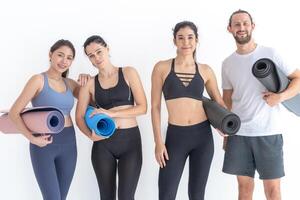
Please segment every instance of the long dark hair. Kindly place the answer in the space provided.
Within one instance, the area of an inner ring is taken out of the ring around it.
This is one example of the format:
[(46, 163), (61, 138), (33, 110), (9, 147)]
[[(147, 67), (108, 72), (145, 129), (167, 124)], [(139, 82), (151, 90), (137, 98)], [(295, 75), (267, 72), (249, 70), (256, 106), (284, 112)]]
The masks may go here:
[(97, 35), (92, 35), (94, 36), (90, 36), (89, 39), (88, 37), (84, 43), (83, 48), (84, 46), (85, 55), (86, 53), (86, 47), (90, 44), (94, 42), (95, 43), (102, 45), (103, 47), (107, 47), (107, 43), (105, 41), (101, 36)]
[[(197, 40), (198, 38), (198, 29), (197, 27), (193, 22), (189, 21), (184, 21), (177, 23), (174, 28), (173, 31), (173, 35), (174, 39), (176, 39), (176, 35), (178, 31), (182, 28), (188, 27), (193, 30), (194, 34)], [(195, 61), (196, 59), (196, 48), (194, 52), (193, 53), (193, 57)]]
[[(72, 43), (68, 40), (61, 39), (57, 41), (51, 46), (50, 51), (52, 53), (58, 49), (63, 46), (66, 46), (70, 48), (73, 54), (73, 58), (75, 58), (75, 56), (76, 52), (74, 47)], [(62, 73), (62, 77), (66, 78), (68, 76), (69, 70), (69, 69), (67, 70), (66, 71)]]

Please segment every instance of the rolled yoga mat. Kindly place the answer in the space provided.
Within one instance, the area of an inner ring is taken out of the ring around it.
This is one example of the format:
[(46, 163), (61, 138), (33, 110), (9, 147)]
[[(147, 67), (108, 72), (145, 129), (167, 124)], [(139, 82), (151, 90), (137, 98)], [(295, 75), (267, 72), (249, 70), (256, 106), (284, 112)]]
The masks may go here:
[(233, 135), (237, 133), (240, 128), (241, 124), (240, 118), (235, 114), (229, 111), (214, 101), (211, 100), (205, 97), (203, 97), (203, 104), (205, 112), (209, 120), (213, 127), (218, 129), (224, 133), (224, 134)]
[[(267, 58), (263, 58), (258, 60), (253, 64), (252, 71), (253, 74), (266, 88), (268, 90), (275, 93), (279, 93), (285, 90), (288, 86), (290, 81), (286, 75), (279, 69), (273, 61)], [(291, 112), (292, 112), (298, 116), (300, 116), (300, 93), (292, 98), (287, 100), (281, 103)]]
[(116, 129), (114, 120), (110, 117), (104, 114), (97, 114), (90, 117), (90, 115), (93, 111), (95, 108), (91, 106), (88, 106), (88, 107), (85, 114), (85, 121), (90, 130), (94, 130), (95, 133), (100, 136), (108, 138), (109, 137), (114, 133), (115, 129)]
[[(53, 107), (35, 107), (31, 108), (27, 108), (25, 109), (21, 112), (21, 116), (24, 122), (27, 127), (32, 133), (43, 134), (55, 134), (60, 132), (63, 130), (65, 122), (63, 112), (57, 108)], [(8, 116), (8, 112), (6, 111), (0, 111), (0, 113), (4, 113), (0, 116), (0, 131), (4, 133), (20, 133), (20, 132), (16, 127), (14, 123), (12, 122)]]

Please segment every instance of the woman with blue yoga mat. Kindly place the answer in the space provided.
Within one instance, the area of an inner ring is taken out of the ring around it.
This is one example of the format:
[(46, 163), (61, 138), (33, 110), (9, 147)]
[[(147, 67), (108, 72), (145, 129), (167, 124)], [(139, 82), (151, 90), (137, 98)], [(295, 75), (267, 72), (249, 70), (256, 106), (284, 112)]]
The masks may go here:
[[(218, 89), (216, 79), (212, 69), (207, 64), (198, 64), (196, 61), (196, 48), (198, 41), (198, 35), (197, 28), (193, 22), (184, 21), (176, 24), (173, 33), (174, 43), (177, 48), (177, 53), (176, 58), (158, 62), (155, 66), (152, 74), (151, 109), (153, 130), (155, 139), (155, 154), (157, 162), (160, 166), (159, 179), (159, 200), (175, 200), (178, 187), (187, 157), (189, 160), (189, 182), (188, 191), (190, 200), (203, 200), (207, 180), (214, 151), (213, 139), (210, 124), (207, 119), (203, 106), (202, 99), (202, 95), (205, 87), (210, 97), (215, 101), (221, 105), (225, 105)], [(165, 142), (163, 141), (161, 133), (161, 98), (163, 92), (168, 112), (168, 128)]]
[[(91, 36), (84, 42), (84, 50), (90, 61), (98, 70), (98, 74), (89, 80), (87, 84), (80, 89), (79, 99), (76, 110), (76, 122), (81, 131), (89, 138), (94, 141), (92, 149), (92, 163), (97, 178), (101, 200), (116, 200), (116, 175), (118, 170), (118, 200), (134, 200), (134, 196), (140, 173), (142, 162), (142, 150), (140, 133), (135, 116), (145, 114), (147, 109), (147, 104), (145, 95), (140, 78), (136, 70), (131, 67), (116, 67), (110, 62), (109, 55), (109, 48), (106, 42), (99, 36)], [(84, 117), (90, 101), (93, 101), (97, 108), (90, 114), (90, 118), (98, 114), (105, 114), (114, 119), (117, 128), (113, 135), (106, 139), (92, 131), (86, 125)]]
[(108, 137), (110, 137), (115, 131), (115, 123), (113, 119), (107, 115), (105, 114), (98, 114), (91, 116), (95, 108), (91, 106), (88, 106), (88, 107), (85, 114), (85, 121), (87, 126), (98, 135), (99, 135), (105, 138)]
[[(31, 159), (35, 175), (41, 191), (44, 200), (65, 200), (74, 174), (77, 156), (75, 133), (70, 113), (74, 103), (74, 96), (77, 97), (79, 90), (79, 84), (71, 79), (67, 78), (68, 71), (75, 57), (75, 49), (73, 45), (70, 41), (61, 39), (57, 41), (51, 48), (49, 54), (50, 66), (46, 72), (32, 76), (26, 85), (18, 98), (10, 109), (9, 116), (19, 130), (30, 142), (30, 151)], [(57, 134), (50, 135), (38, 134), (34, 134), (27, 129), (20, 115), (21, 112), (31, 100), (33, 107), (46, 106), (51, 106), (60, 109), (64, 115), (64, 129)], [(81, 79), (83, 84), (89, 76), (86, 76)]]

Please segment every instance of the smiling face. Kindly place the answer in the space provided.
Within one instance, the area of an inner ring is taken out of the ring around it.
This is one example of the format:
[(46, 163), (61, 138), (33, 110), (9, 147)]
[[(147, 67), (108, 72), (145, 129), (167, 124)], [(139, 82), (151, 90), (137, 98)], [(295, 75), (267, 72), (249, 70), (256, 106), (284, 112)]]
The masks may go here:
[(174, 44), (176, 45), (177, 49), (177, 53), (185, 56), (190, 55), (192, 55), (196, 48), (198, 40), (193, 30), (188, 26), (185, 27), (181, 28), (180, 28), (176, 34), (174, 40)]
[(230, 25), (227, 27), (228, 31), (232, 34), (238, 44), (246, 44), (251, 41), (252, 37), (252, 33), (255, 27), (255, 24), (251, 22), (250, 16), (246, 13), (237, 13), (239, 14), (234, 14), (231, 19)]
[(50, 64), (51, 66), (54, 70), (59, 72), (62, 73), (69, 69), (69, 68), (71, 65), (74, 58), (73, 52), (71, 48), (67, 46), (62, 46), (60, 47), (54, 51), (49, 53), (50, 60)]
[(109, 59), (109, 50), (108, 48), (103, 46), (102, 44), (94, 42), (91, 42), (90, 44), (86, 46), (85, 50), (86, 54), (93, 65), (94, 66), (99, 69), (104, 68)]

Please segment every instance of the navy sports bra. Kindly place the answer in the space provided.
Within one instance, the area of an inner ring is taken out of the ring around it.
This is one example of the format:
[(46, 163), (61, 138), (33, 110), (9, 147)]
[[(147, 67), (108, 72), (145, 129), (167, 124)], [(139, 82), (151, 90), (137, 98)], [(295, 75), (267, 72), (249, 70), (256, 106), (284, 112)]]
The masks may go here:
[[(166, 101), (168, 100), (185, 97), (196, 99), (201, 101), (202, 99), (204, 87), (204, 82), (199, 72), (197, 63), (195, 61), (195, 66), (196, 70), (195, 74), (187, 73), (179, 73), (175, 72), (175, 59), (172, 60), (171, 70), (165, 80), (162, 89)], [(187, 87), (182, 83), (188, 83)]]
[(118, 68), (118, 80), (117, 85), (107, 89), (103, 89), (100, 84), (98, 78), (98, 74), (96, 75), (95, 80), (95, 99), (97, 107), (100, 107), (105, 109), (109, 109), (117, 106), (126, 105), (134, 105), (134, 100), (131, 89), (130, 88), (126, 82), (124, 77), (123, 75), (122, 68)]

